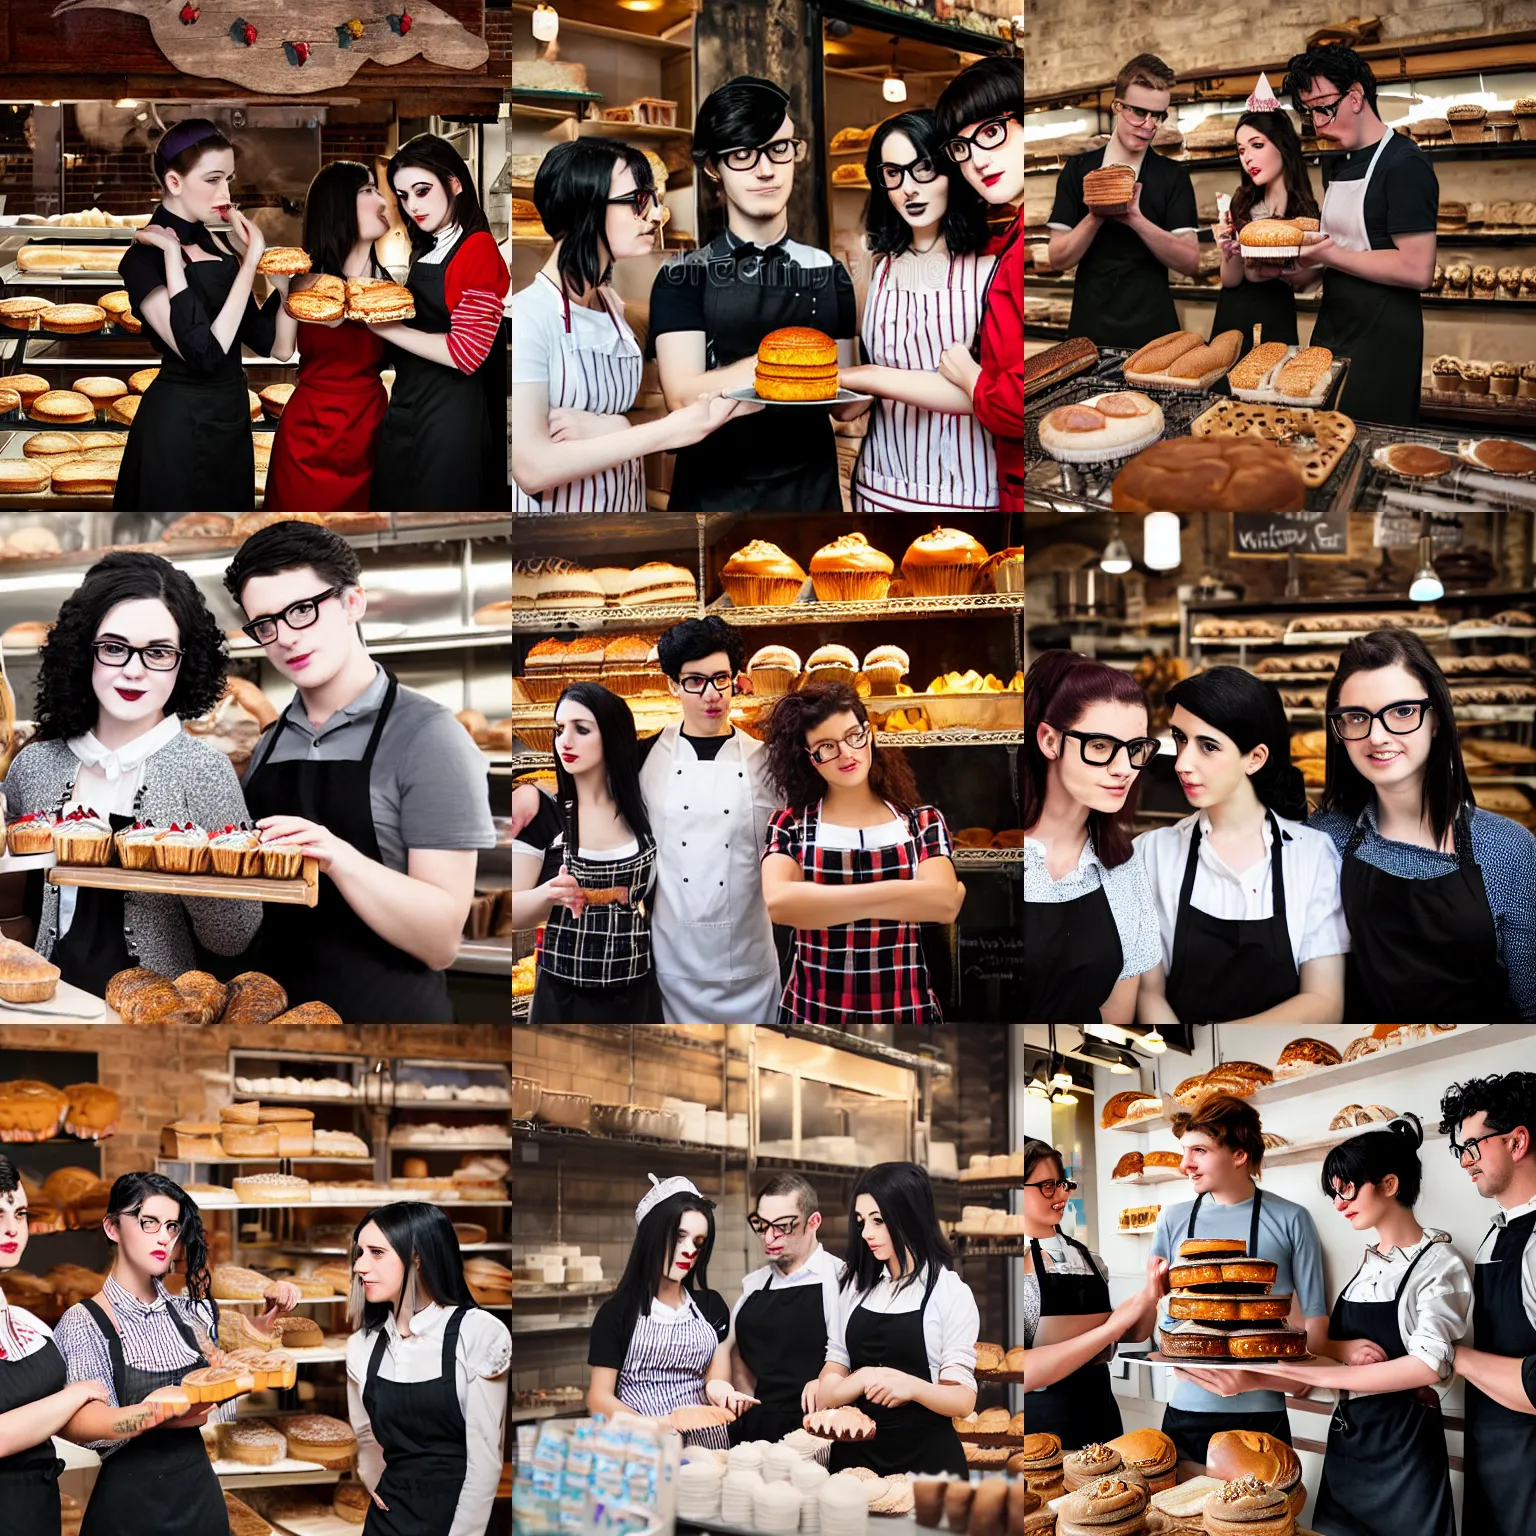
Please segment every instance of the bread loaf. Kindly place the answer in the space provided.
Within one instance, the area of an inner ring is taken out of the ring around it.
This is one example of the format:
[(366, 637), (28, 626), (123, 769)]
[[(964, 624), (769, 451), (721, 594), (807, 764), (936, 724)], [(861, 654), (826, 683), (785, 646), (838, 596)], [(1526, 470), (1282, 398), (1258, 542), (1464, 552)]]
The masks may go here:
[(1167, 371), (1173, 362), (1187, 353), (1203, 345), (1202, 339), (1195, 332), (1177, 331), (1160, 337), (1132, 354), (1125, 362), (1123, 372), (1128, 379), (1132, 374), (1155, 374)]

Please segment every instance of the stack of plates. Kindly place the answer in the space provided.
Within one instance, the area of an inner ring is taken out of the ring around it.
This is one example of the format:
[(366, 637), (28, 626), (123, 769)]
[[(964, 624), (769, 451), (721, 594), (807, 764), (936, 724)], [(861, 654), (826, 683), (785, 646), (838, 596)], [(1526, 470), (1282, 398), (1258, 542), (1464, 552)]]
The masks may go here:
[(791, 1485), (801, 1494), (801, 1536), (817, 1536), (821, 1529), (820, 1520), (819, 1493), (829, 1478), (828, 1469), (814, 1461), (802, 1461), (791, 1474)]
[(732, 1470), (727, 1472), (721, 1485), (720, 1513), (719, 1517), (722, 1523), (750, 1529), (754, 1525), (756, 1493), (764, 1486), (761, 1477), (755, 1472)]
[(754, 1493), (755, 1529), (761, 1532), (779, 1533), (779, 1536), (795, 1536), (799, 1532), (802, 1500), (799, 1492), (786, 1482), (763, 1483)]
[(801, 1463), (802, 1458), (793, 1447), (771, 1442), (764, 1451), (762, 1474), (766, 1482), (789, 1482), (794, 1471)]
[(780, 1444), (791, 1446), (803, 1459), (812, 1460), (824, 1466), (829, 1464), (832, 1442), (821, 1437), (812, 1435), (802, 1428), (797, 1428), (784, 1437)]
[(712, 1458), (707, 1461), (687, 1461), (680, 1466), (678, 1477), (677, 1515), (682, 1519), (713, 1521), (720, 1519), (722, 1471)]
[(830, 1477), (822, 1487), (819, 1496), (820, 1528), (821, 1536), (867, 1536), (868, 1520), (868, 1495), (866, 1487), (860, 1480), (839, 1475)]
[(763, 1444), (759, 1442), (744, 1442), (730, 1447), (728, 1453), (728, 1465), (731, 1472), (749, 1472), (761, 1476), (763, 1469)]

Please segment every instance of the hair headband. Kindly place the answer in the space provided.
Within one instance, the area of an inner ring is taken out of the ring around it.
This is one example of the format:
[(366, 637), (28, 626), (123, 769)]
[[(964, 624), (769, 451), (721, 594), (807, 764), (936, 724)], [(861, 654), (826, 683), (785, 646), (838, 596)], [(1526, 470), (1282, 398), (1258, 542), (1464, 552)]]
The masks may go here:
[(156, 148), (155, 155), (162, 165), (166, 165), (187, 149), (211, 137), (218, 135), (220, 131), (215, 124), (205, 119), (189, 119), (176, 124), (164, 134)]

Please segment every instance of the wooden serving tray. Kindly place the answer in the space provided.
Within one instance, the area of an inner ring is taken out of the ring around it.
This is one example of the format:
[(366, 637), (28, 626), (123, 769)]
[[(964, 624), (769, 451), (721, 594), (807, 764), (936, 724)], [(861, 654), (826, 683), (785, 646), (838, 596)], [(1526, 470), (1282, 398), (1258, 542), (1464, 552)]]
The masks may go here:
[(300, 878), (231, 877), (212, 874), (184, 875), (126, 869), (115, 866), (54, 865), (47, 878), (54, 885), (155, 893), (180, 896), (263, 901), (316, 907), (318, 900), (318, 861), (306, 856)]
[(1315, 489), (1325, 483), (1343, 458), (1356, 436), (1355, 422), (1343, 413), (1315, 410), (1308, 407), (1255, 404), (1240, 400), (1218, 400), (1191, 423), (1190, 435), (1235, 437), (1254, 436), (1290, 448), (1306, 486)]
[(61, 980), (52, 999), (34, 1003), (14, 1003), (0, 1000), (0, 1022), (18, 1024), (47, 1025), (70, 1024), (103, 1024), (117, 1021), (114, 1014), (110, 1020), (104, 1000)]

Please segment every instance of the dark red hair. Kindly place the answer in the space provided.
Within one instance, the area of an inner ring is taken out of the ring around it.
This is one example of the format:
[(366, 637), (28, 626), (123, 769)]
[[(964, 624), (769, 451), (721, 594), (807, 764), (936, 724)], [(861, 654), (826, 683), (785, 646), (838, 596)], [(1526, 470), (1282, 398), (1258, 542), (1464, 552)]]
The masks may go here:
[[(1041, 654), (1026, 673), (1024, 688), (1025, 733), (1022, 790), (1023, 825), (1026, 832), (1033, 828), (1043, 813), (1049, 762), (1038, 745), (1038, 726), (1044, 722), (1059, 731), (1074, 728), (1090, 704), (1118, 701), (1147, 709), (1147, 699), (1141, 687), (1131, 675), (1074, 652), (1052, 649)], [(1137, 799), (1137, 781), (1133, 780), (1121, 810), (1111, 814), (1090, 810), (1087, 831), (1099, 859), (1108, 868), (1118, 867), (1132, 857), (1131, 834)]]

